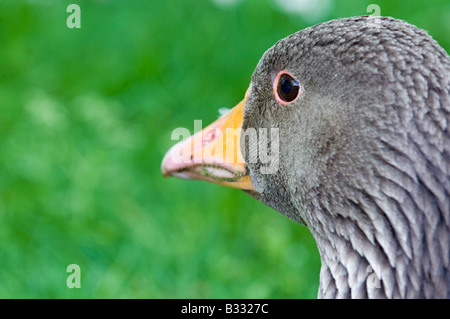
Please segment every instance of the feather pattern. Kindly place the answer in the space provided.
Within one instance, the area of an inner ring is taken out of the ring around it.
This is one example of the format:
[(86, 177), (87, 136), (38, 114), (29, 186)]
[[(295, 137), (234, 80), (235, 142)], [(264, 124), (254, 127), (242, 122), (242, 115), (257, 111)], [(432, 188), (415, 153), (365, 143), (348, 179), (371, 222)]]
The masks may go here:
[[(243, 129), (251, 127), (277, 127), (280, 131), (280, 171), (276, 174), (261, 174), (259, 163), (248, 164), (255, 191), (251, 195), (292, 219), (306, 225), (316, 239), (322, 262), (319, 298), (450, 298), (450, 60), (448, 54), (424, 31), (403, 21), (380, 16), (380, 25), (375, 29), (364, 16), (329, 21), (298, 32), (278, 42), (264, 54), (253, 75), (251, 89), (245, 111)], [(282, 70), (291, 72), (303, 87), (302, 96), (291, 105), (280, 107), (272, 96), (273, 75)]]

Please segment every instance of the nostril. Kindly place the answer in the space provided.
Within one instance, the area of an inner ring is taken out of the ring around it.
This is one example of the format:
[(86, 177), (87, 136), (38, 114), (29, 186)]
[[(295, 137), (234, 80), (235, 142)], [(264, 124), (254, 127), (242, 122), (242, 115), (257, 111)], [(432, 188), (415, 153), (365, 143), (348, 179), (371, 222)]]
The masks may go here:
[(202, 143), (204, 147), (216, 139), (216, 130), (212, 130), (204, 135), (203, 138)]

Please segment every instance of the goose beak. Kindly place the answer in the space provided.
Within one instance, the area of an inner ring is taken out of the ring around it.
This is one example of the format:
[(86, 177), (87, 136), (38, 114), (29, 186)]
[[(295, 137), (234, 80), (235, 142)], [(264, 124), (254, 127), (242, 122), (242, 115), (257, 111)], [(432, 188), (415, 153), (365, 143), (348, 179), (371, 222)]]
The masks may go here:
[(246, 164), (241, 154), (240, 141), (244, 111), (249, 90), (248, 89), (244, 99), (234, 107), (234, 108), (201, 131), (178, 143), (171, 148), (165, 155), (161, 165), (162, 174), (166, 177), (173, 176), (185, 179), (197, 179), (211, 182), (230, 187), (246, 190), (254, 190), (248, 173)]

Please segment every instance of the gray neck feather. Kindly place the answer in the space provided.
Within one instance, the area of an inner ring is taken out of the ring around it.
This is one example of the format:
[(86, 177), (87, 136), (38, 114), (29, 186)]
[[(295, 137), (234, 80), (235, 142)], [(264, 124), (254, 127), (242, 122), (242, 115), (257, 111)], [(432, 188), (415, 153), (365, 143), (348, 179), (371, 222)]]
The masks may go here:
[[(263, 90), (263, 72), (268, 65), (288, 64), (278, 58), (277, 52), (288, 52), (291, 47), (295, 48), (288, 60), (296, 64), (305, 92), (296, 109), (298, 115), (285, 108), (268, 107), (262, 112), (255, 108), (263, 102), (256, 101), (248, 103), (246, 111), (247, 125), (270, 127), (277, 125), (280, 129), (280, 173), (273, 176), (253, 175), (252, 180), (261, 193), (252, 195), (294, 220), (306, 224), (316, 239), (322, 261), (319, 298), (450, 298), (450, 59), (444, 50), (422, 30), (390, 18), (382, 18), (382, 31), (365, 30), (364, 17), (344, 20), (322, 24), (300, 32), (284, 42), (280, 41), (261, 61), (253, 81), (254, 90)], [(254, 109), (265, 115), (258, 117), (251, 114)], [(310, 68), (306, 68), (319, 57), (323, 59)], [(250, 166), (251, 172), (257, 170), (258, 166)]]

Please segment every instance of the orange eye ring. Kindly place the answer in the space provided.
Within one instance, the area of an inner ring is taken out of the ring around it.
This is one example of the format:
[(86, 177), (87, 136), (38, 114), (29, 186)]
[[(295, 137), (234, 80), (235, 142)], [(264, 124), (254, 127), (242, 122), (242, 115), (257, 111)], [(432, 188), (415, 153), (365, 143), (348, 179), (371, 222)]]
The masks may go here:
[(293, 103), (300, 95), (301, 91), (301, 87), (299, 83), (292, 74), (285, 70), (278, 73), (273, 83), (273, 89), (274, 95), (276, 99), (279, 103), (283, 105), (287, 105)]

